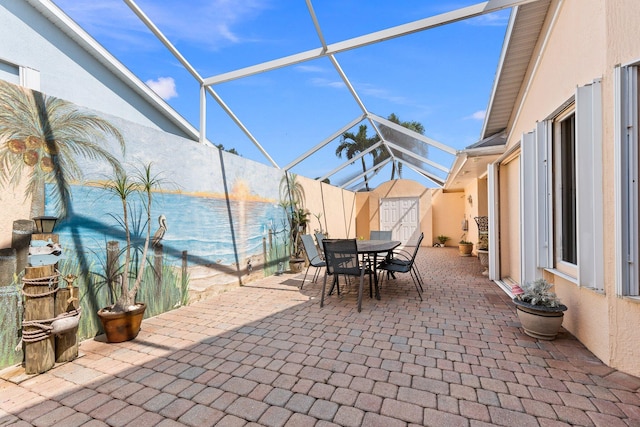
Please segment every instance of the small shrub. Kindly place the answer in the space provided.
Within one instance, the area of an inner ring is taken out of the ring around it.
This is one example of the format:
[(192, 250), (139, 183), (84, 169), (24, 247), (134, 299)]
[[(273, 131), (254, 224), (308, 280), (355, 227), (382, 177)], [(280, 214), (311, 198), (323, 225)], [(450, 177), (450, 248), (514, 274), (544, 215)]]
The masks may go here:
[(438, 240), (440, 244), (444, 245), (450, 238), (448, 236), (444, 235), (439, 235), (438, 237), (437, 235), (437, 240)]
[(523, 293), (517, 296), (518, 299), (529, 304), (534, 305), (548, 307), (558, 307), (563, 306), (555, 293), (550, 291), (553, 285), (549, 283), (544, 279), (539, 279), (533, 282), (529, 282), (521, 286)]

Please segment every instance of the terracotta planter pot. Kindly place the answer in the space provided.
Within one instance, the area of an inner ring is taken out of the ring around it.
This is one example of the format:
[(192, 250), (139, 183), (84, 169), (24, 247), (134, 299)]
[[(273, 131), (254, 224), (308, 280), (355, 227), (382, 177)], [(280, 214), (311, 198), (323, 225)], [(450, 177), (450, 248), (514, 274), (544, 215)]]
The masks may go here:
[(513, 300), (516, 306), (518, 316), (525, 333), (534, 338), (544, 340), (551, 340), (555, 339), (562, 324), (564, 312), (568, 308), (563, 305), (554, 308), (533, 306), (516, 299)]
[(305, 260), (306, 259), (300, 258), (291, 258), (289, 261), (289, 269), (291, 273), (298, 273), (302, 272), (304, 266)]
[(473, 248), (473, 244), (458, 244), (460, 257), (461, 256), (467, 257), (471, 256)]
[(134, 310), (126, 312), (110, 312), (103, 308), (97, 313), (103, 326), (106, 336), (108, 342), (113, 343), (125, 342), (133, 339), (138, 335), (146, 307), (146, 303), (135, 303), (139, 306)]

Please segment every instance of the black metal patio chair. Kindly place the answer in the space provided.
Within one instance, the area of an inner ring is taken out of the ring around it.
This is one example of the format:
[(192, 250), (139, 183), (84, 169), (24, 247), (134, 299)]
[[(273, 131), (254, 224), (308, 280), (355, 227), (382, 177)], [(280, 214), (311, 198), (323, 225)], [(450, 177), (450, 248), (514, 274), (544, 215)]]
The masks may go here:
[(330, 295), (336, 286), (339, 296), (340, 292), (338, 278), (339, 275), (352, 276), (356, 276), (360, 278), (358, 290), (358, 312), (361, 311), (363, 287), (365, 274), (371, 274), (371, 270), (367, 269), (367, 264), (361, 261), (357, 249), (357, 243), (355, 239), (324, 239), (323, 242), (326, 266), (321, 298), (321, 307), (323, 307), (327, 280), (327, 276), (333, 276), (333, 281), (329, 293)]
[[(370, 233), (369, 239), (372, 240), (384, 240), (388, 241), (392, 240), (392, 231), (390, 230), (371, 230)], [(385, 258), (391, 254), (385, 253), (379, 253), (378, 256), (380, 259)]]
[(370, 233), (370, 240), (392, 240), (392, 231), (390, 230), (371, 230)]
[(415, 260), (422, 241), (424, 237), (424, 233), (421, 233), (414, 250), (412, 254), (404, 250), (397, 250), (393, 252), (393, 257), (388, 257), (379, 264), (376, 269), (385, 271), (392, 274), (395, 273), (408, 273), (410, 274), (419, 296), (422, 301), (421, 293), (424, 291), (423, 285), (423, 281), (419, 271), (415, 266)]
[(315, 235), (316, 242), (321, 256), (325, 256), (323, 254), (324, 249), (323, 246), (323, 241), (326, 236), (321, 232), (316, 232)]
[(307, 276), (308, 272), (311, 267), (316, 267), (312, 281), (315, 282), (316, 281), (320, 271), (320, 268), (326, 267), (326, 263), (320, 254), (315, 244), (312, 236), (308, 234), (301, 235), (301, 237), (304, 249), (307, 255), (308, 261), (309, 259), (309, 264), (306, 270), (300, 289), (302, 289)]

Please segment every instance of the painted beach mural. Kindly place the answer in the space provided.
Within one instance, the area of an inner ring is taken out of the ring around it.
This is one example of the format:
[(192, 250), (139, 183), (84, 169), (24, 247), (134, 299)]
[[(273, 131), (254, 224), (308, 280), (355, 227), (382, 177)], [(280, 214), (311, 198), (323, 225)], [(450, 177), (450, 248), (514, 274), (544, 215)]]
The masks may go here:
[[(288, 224), (285, 210), (280, 203), (279, 186), (283, 172), (201, 144), (118, 118), (91, 111), (65, 101), (0, 81), (0, 168), (3, 192), (24, 186), (26, 200), (32, 200), (31, 216), (48, 215), (61, 217), (55, 229), (64, 251), (64, 259), (59, 266), (61, 274), (77, 274), (84, 314), (80, 327), (81, 339), (94, 335), (101, 330), (94, 315), (97, 309), (113, 302), (106, 266), (107, 246), (111, 241), (125, 246), (122, 201), (104, 186), (118, 173), (134, 175), (146, 167), (151, 167), (161, 183), (152, 190), (150, 234), (164, 234), (150, 249), (138, 298), (150, 305), (145, 316), (151, 316), (186, 303), (190, 292), (192, 297), (215, 286), (238, 285), (274, 273), (287, 258)], [(129, 219), (135, 256), (140, 256), (148, 218), (145, 201), (136, 197), (128, 197)]]

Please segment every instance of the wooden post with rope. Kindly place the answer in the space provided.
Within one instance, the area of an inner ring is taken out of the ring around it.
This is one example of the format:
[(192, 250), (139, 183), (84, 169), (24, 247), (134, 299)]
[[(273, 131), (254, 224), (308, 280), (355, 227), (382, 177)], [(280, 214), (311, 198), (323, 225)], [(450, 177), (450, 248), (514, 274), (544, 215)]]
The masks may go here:
[[(79, 299), (78, 300), (79, 288), (72, 285), (77, 277), (71, 274), (62, 277), (68, 286), (58, 289), (55, 298), (55, 316), (57, 317), (62, 314), (71, 312), (78, 309)], [(77, 326), (69, 331), (55, 336), (55, 362), (59, 363), (71, 361), (78, 356)]]
[(36, 374), (45, 372), (53, 367), (55, 363), (55, 348), (54, 337), (47, 329), (51, 326), (41, 321), (51, 319), (55, 317), (54, 297), (58, 284), (58, 277), (55, 264), (25, 268), (25, 273), (23, 279), (24, 307), (23, 330), (23, 336), (25, 359), (25, 374)]

